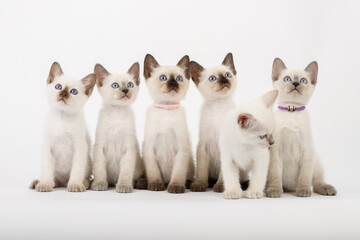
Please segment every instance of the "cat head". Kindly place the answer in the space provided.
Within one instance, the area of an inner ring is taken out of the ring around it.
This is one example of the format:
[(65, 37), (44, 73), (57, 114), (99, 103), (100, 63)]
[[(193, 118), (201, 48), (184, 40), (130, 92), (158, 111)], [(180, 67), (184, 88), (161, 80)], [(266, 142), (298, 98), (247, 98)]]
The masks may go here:
[(294, 104), (301, 105), (306, 105), (310, 99), (314, 91), (317, 81), (318, 69), (318, 65), (316, 61), (311, 62), (304, 70), (291, 70), (287, 69), (285, 65), (281, 59), (277, 58), (273, 61), (272, 74), (273, 85), (275, 89), (279, 90), (279, 96), (278, 100), (279, 104), (284, 105)]
[(220, 99), (225, 98), (231, 96), (235, 89), (236, 85), (236, 71), (234, 65), (232, 53), (228, 53), (224, 59), (221, 65), (212, 68), (204, 69), (201, 65), (194, 61), (191, 61), (189, 65), (190, 70), (190, 74), (192, 79), (201, 93), (205, 99), (212, 100)]
[(51, 67), (49, 75), (47, 81), (47, 93), (49, 102), (52, 107), (66, 111), (75, 111), (81, 109), (84, 105), (91, 94), (93, 90), (94, 86), (96, 82), (96, 77), (94, 74), (90, 74), (80, 80), (80, 81), (71, 77), (64, 75), (59, 63), (54, 62)]
[(144, 75), (151, 97), (157, 102), (173, 103), (177, 103), (184, 99), (189, 86), (189, 80), (190, 76), (189, 71), (189, 58), (187, 55), (180, 59), (176, 66), (160, 66), (153, 56), (149, 54), (147, 54), (144, 61)]
[(245, 138), (247, 143), (250, 144), (263, 145), (264, 147), (268, 147), (274, 143), (273, 137), (272, 135), (275, 129), (275, 122), (272, 109), (274, 103), (278, 95), (278, 90), (273, 90), (268, 92), (258, 99), (242, 106), (240, 108), (237, 112), (237, 122), (239, 130)]
[(95, 65), (94, 70), (97, 80), (97, 86), (105, 104), (116, 106), (123, 106), (131, 104), (136, 99), (139, 89), (140, 80), (139, 75), (139, 63), (135, 62), (129, 69), (126, 73), (116, 74), (112, 74), (107, 71), (102, 65), (98, 64)]

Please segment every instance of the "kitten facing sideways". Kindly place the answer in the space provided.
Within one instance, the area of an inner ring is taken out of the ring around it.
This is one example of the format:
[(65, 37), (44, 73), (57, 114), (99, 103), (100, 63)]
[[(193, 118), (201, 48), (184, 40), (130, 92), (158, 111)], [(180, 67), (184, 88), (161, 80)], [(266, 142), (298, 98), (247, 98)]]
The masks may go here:
[(138, 94), (140, 81), (139, 76), (139, 63), (134, 63), (130, 68), (127, 73), (117, 74), (111, 74), (100, 64), (95, 65), (94, 72), (97, 78), (97, 86), (100, 94), (103, 100), (103, 106), (100, 111), (96, 133), (96, 137), (94, 149), (94, 180), (91, 186), (91, 190), (101, 191), (106, 190), (109, 185), (116, 186), (116, 191), (122, 193), (128, 193), (132, 191), (134, 182), (140, 178), (144, 173), (144, 167), (140, 155), (139, 147), (136, 135), (134, 114), (131, 105), (135, 100)]
[(165, 190), (165, 187), (168, 183), (168, 192), (173, 193), (184, 193), (186, 181), (193, 179), (194, 169), (194, 164), (192, 158), (188, 130), (184, 108), (180, 105), (180, 101), (184, 99), (189, 85), (189, 57), (185, 56), (180, 60), (176, 66), (160, 66), (152, 55), (147, 54), (144, 63), (144, 75), (149, 92), (154, 101), (153, 105), (148, 108), (146, 116), (146, 122), (143, 148), (143, 152), (146, 174), (148, 181), (148, 190), (155, 191), (160, 191)]
[(245, 104), (230, 112), (226, 117), (221, 128), (220, 136), (221, 164), (225, 187), (224, 198), (229, 199), (237, 199), (241, 197), (242, 191), (239, 182), (242, 173), (240, 169), (244, 172), (252, 172), (251, 179), (249, 186), (245, 193), (246, 198), (262, 198), (267, 178), (268, 167), (270, 159), (269, 146), (273, 144), (272, 134), (275, 129), (275, 123), (272, 110), (272, 107), (278, 94), (278, 90), (272, 90), (264, 95), (260, 98), (249, 103)]
[(310, 123), (309, 113), (305, 110), (305, 106), (309, 101), (314, 91), (317, 82), (318, 66), (317, 62), (312, 62), (303, 70), (288, 70), (281, 59), (276, 58), (273, 63), (272, 72), (273, 88), (279, 90), (278, 105), (279, 110), (275, 112), (275, 116), (277, 127), (274, 136), (275, 143), (271, 148), (271, 157), (266, 195), (269, 197), (281, 197), (283, 190), (288, 191), (296, 191), (297, 197), (307, 197), (311, 196), (311, 186), (313, 186), (313, 191), (323, 195), (336, 195), (336, 189), (332, 186), (324, 182), (324, 171), (314, 148)]
[(85, 118), (83, 112), (83, 107), (91, 94), (96, 81), (96, 76), (93, 74), (89, 74), (80, 81), (71, 77), (64, 75), (59, 63), (54, 62), (51, 67), (47, 82), (47, 93), (50, 109), (47, 115), (45, 127), (45, 134), (42, 149), (41, 174), (40, 181), (34, 180), (30, 187), (40, 192), (50, 192), (55, 187), (67, 186), (68, 192), (82, 192), (89, 188), (90, 184), (91, 170), (90, 145), (90, 141), (85, 122)]

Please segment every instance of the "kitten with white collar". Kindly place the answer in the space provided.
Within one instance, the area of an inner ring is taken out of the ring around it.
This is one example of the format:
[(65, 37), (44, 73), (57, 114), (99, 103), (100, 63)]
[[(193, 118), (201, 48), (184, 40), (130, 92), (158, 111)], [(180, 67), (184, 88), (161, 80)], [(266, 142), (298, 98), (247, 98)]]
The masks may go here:
[(130, 68), (127, 73), (117, 74), (111, 74), (100, 64), (95, 65), (94, 72), (97, 78), (97, 86), (104, 103), (100, 111), (96, 133), (96, 137), (94, 149), (94, 180), (91, 186), (91, 190), (101, 191), (106, 190), (110, 184), (112, 186), (116, 185), (116, 191), (120, 193), (128, 193), (132, 191), (134, 182), (140, 178), (144, 173), (143, 161), (140, 157), (139, 145), (137, 140), (135, 126), (135, 118), (131, 106), (137, 97), (140, 82), (139, 75), (139, 63), (134, 63)]
[(68, 192), (82, 192), (89, 188), (91, 173), (90, 141), (85, 122), (85, 118), (83, 112), (83, 107), (91, 94), (96, 81), (96, 77), (93, 73), (88, 75), (80, 81), (71, 77), (64, 75), (59, 63), (54, 62), (51, 67), (47, 82), (47, 92), (50, 109), (47, 115), (45, 127), (45, 133), (42, 151), (41, 176), (40, 181), (34, 180), (30, 187), (40, 192), (50, 192), (55, 187), (67, 186)]
[(273, 114), (272, 107), (278, 94), (278, 90), (272, 90), (261, 97), (261, 98), (240, 106), (236, 109), (231, 111), (225, 118), (221, 127), (219, 144), (221, 155), (221, 169), (223, 174), (225, 191), (224, 198), (229, 199), (237, 199), (241, 197), (242, 190), (240, 189), (239, 179), (243, 173), (252, 172), (251, 179), (249, 186), (245, 193), (246, 198), (261, 198), (265, 187), (270, 159), (269, 146), (273, 144), (272, 134), (275, 129), (275, 122)]
[(275, 113), (275, 117), (277, 126), (274, 136), (275, 143), (271, 148), (271, 158), (266, 193), (267, 197), (281, 197), (283, 190), (288, 191), (296, 191), (297, 197), (307, 197), (311, 196), (311, 188), (313, 185), (313, 191), (323, 195), (336, 195), (336, 188), (324, 182), (324, 171), (314, 148), (310, 123), (309, 113), (305, 110), (305, 106), (309, 101), (314, 91), (317, 82), (318, 66), (317, 62), (312, 62), (303, 70), (288, 70), (281, 59), (276, 58), (273, 63), (272, 72), (273, 88), (279, 90), (278, 109)]
[[(206, 190), (210, 183), (215, 183), (213, 190), (216, 192), (223, 192), (223, 184), (222, 175), (220, 169), (220, 153), (218, 143), (220, 128), (228, 111), (234, 108), (232, 96), (236, 86), (236, 71), (233, 60), (233, 55), (229, 52), (224, 59), (221, 65), (212, 68), (204, 69), (201, 65), (194, 61), (189, 64), (191, 77), (204, 99), (201, 111), (199, 137), (199, 141), (197, 147), (197, 158), (196, 177), (195, 182), (191, 184), (191, 190), (197, 192), (202, 192)], [(245, 173), (242, 176), (242, 181), (248, 180)]]
[(154, 100), (154, 104), (147, 109), (146, 122), (143, 149), (143, 154), (147, 179), (148, 179), (148, 190), (155, 191), (160, 191), (165, 190), (165, 185), (168, 185), (168, 192), (173, 193), (184, 193), (187, 180), (192, 181), (194, 172), (194, 165), (192, 157), (185, 112), (184, 108), (180, 105), (180, 101), (184, 99), (189, 85), (189, 57), (185, 56), (180, 60), (176, 66), (160, 66), (152, 55), (147, 54), (144, 63), (144, 75), (149, 92), (151, 96)]

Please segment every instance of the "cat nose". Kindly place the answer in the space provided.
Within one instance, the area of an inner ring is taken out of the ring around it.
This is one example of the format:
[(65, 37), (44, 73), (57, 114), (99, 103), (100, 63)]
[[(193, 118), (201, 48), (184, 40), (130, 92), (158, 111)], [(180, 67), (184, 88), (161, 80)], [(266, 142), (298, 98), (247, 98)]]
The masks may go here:
[(294, 82), (292, 83), (294, 87), (297, 87), (299, 84), (299, 82)]
[(127, 89), (122, 89), (122, 92), (126, 94), (130, 91)]
[(169, 84), (170, 87), (176, 87), (177, 85), (177, 84), (176, 80), (172, 80), (174, 79), (170, 80), (168, 84)]
[(66, 97), (68, 95), (67, 91), (62, 91), (60, 94), (61, 97)]
[(228, 81), (225, 77), (221, 77), (220, 82), (220, 83), (225, 84), (229, 83), (228, 82)]

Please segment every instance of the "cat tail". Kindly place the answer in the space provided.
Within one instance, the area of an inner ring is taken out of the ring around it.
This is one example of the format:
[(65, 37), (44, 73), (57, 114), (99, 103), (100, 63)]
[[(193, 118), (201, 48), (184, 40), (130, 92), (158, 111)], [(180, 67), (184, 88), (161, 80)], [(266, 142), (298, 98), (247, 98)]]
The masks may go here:
[(322, 195), (335, 196), (337, 193), (336, 189), (332, 185), (328, 184), (324, 181), (324, 171), (321, 163), (317, 155), (316, 157), (317, 158), (316, 160), (314, 168), (313, 177), (313, 190), (314, 192)]
[(35, 189), (36, 185), (40, 182), (38, 181), (40, 180), (36, 179), (32, 181), (29, 187), (31, 189)]
[(147, 189), (148, 187), (148, 183), (147, 179), (144, 175), (142, 176), (138, 179), (135, 182), (135, 188), (138, 189)]

